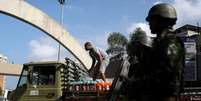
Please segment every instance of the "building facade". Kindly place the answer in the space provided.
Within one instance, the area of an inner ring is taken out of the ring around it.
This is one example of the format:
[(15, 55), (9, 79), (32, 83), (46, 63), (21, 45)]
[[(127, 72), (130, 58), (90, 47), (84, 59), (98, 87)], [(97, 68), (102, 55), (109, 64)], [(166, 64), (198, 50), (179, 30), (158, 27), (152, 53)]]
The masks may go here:
[[(5, 84), (6, 80), (5, 82), (6, 77), (4, 75), (0, 75), (0, 86), (3, 91), (5, 88)], [(8, 60), (7, 57), (1, 54), (0, 55), (0, 63), (7, 63)], [(2, 67), (1, 66), (1, 68), (2, 68)]]
[(175, 33), (176, 31), (177, 36), (181, 37), (181, 38), (184, 43), (185, 51), (186, 51), (185, 60), (184, 78), (185, 81), (194, 81), (201, 80), (201, 38), (200, 34), (201, 30), (201, 27), (190, 25), (187, 24), (177, 29), (176, 29)]

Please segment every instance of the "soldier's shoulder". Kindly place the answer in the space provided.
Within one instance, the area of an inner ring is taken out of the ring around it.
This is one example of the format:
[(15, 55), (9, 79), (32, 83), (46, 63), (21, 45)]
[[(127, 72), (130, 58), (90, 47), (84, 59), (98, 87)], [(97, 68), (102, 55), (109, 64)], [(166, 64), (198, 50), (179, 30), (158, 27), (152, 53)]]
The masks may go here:
[(183, 42), (180, 37), (179, 38), (173, 30), (170, 31), (167, 31), (166, 35), (164, 39), (165, 41), (164, 42), (166, 43), (167, 47), (171, 49), (172, 47), (172, 49), (176, 49), (176, 47), (180, 47), (178, 48), (182, 47), (181, 48), (183, 47)]
[(178, 54), (183, 53), (184, 49), (184, 45), (181, 39), (179, 39), (181, 38), (175, 35), (174, 36), (170, 36), (168, 40), (167, 51), (168, 49), (168, 54), (172, 54), (173, 56), (177, 56)]
[(176, 39), (177, 37), (174, 31), (175, 30), (169, 30), (166, 32), (166, 36), (164, 37), (171, 39)]
[(180, 37), (179, 38), (173, 30), (172, 31), (168, 31), (166, 35), (166, 39), (171, 43), (181, 43), (182, 44), (183, 43)]

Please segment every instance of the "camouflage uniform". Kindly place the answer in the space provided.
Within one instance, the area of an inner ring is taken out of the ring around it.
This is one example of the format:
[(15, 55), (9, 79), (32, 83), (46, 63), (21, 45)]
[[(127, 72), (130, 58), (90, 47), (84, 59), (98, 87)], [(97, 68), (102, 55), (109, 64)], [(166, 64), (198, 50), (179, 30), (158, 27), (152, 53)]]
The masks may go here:
[(140, 43), (136, 43), (140, 46), (136, 47), (137, 49), (137, 50), (135, 54), (135, 58), (131, 58), (129, 62), (130, 62), (129, 75), (129, 80), (127, 82), (128, 85), (125, 85), (129, 88), (127, 88), (129, 101), (130, 100), (134, 100), (134, 99), (138, 101), (143, 93), (145, 93), (146, 87), (146, 83), (147, 85), (145, 78), (144, 78), (149, 72), (147, 68), (149, 68), (150, 64), (149, 59), (150, 55), (151, 47), (146, 46)]
[(183, 89), (183, 79), (184, 57), (184, 46), (182, 42), (179, 38), (175, 36), (174, 32), (170, 29), (165, 29), (162, 33), (160, 37), (158, 37), (154, 40), (152, 48), (143, 46), (142, 50), (140, 55), (141, 57), (138, 56), (138, 62), (134, 64), (133, 65), (132, 63), (130, 68), (135, 68), (133, 74), (130, 79), (131, 80), (127, 81), (128, 85), (128, 97), (130, 97), (130, 99), (135, 99), (138, 101), (168, 101), (169, 98), (174, 97), (175, 97), (180, 94), (180, 93)]
[(183, 78), (184, 58), (185, 54), (184, 47), (183, 43), (180, 38), (176, 36), (173, 29), (172, 28), (175, 23), (176, 23), (177, 17), (176, 11), (174, 7), (170, 5), (165, 3), (161, 3), (154, 6), (150, 9), (148, 16), (146, 19), (149, 23), (151, 31), (153, 34), (157, 34), (157, 36), (154, 40), (149, 60), (149, 65), (147, 68), (148, 73), (144, 75), (144, 80), (146, 84), (144, 90), (145, 92), (143, 93), (141, 101), (176, 101), (177, 97), (181, 92), (183, 89)]
[(184, 58), (185, 54), (183, 42), (182, 43), (181, 39), (176, 36), (172, 27), (175, 23), (177, 19), (176, 10), (171, 5), (162, 3), (163, 4), (158, 4), (152, 7), (149, 12), (148, 16), (146, 19), (149, 23), (150, 24), (150, 28), (153, 34), (157, 34), (157, 37), (155, 38), (151, 48), (146, 48), (144, 47), (140, 54), (136, 54), (138, 62), (133, 65), (136, 68), (132, 76), (128, 81), (128, 90), (128, 95), (134, 96), (135, 101), (176, 101), (177, 95), (179, 95), (183, 89), (183, 78)]
[(165, 29), (160, 35), (160, 36), (155, 39), (153, 44), (152, 57), (151, 61), (150, 61), (152, 65), (150, 65), (149, 72), (150, 70), (149, 76), (148, 74), (150, 80), (149, 86), (150, 90), (146, 93), (150, 93), (153, 97), (156, 97), (156, 99), (161, 99), (158, 101), (161, 101), (169, 98), (175, 96), (179, 95), (182, 90), (183, 86), (183, 78), (184, 58), (184, 46), (182, 41), (177, 37), (175, 35), (172, 29)]
[(151, 60), (149, 60), (152, 44), (152, 38), (145, 35), (147, 34), (143, 33), (138, 33), (141, 35), (137, 35), (137, 37), (134, 41), (129, 43), (127, 52), (128, 51), (130, 66), (129, 68), (128, 79), (125, 83), (127, 83), (123, 86), (125, 86), (127, 93), (127, 94), (129, 101), (131, 100), (135, 100), (139, 99), (140, 95), (142, 95), (145, 83), (143, 78), (145, 74), (147, 74), (148, 71), (146, 71), (148, 66), (149, 66), (149, 62), (147, 62)]

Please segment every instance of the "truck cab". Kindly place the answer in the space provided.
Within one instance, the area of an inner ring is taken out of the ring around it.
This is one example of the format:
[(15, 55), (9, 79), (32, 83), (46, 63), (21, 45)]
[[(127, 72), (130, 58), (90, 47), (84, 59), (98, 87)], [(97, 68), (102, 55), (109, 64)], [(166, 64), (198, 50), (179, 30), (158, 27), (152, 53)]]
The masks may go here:
[(59, 100), (60, 96), (62, 95), (61, 78), (61, 74), (60, 70), (61, 68), (65, 68), (66, 64), (67, 63), (58, 62), (54, 61), (56, 62), (35, 62), (24, 64), (22, 72), (18, 82), (17, 86), (15, 90), (11, 92), (10, 96), (9, 96), (11, 101), (25, 101), (29, 100), (30, 101), (30, 99), (36, 101), (52, 101)]
[(8, 95), (9, 99), (9, 101), (61, 101), (62, 94), (63, 92), (66, 88), (67, 83), (71, 81), (77, 80), (81, 78), (81, 75), (85, 75), (85, 77), (87, 77), (86, 74), (87, 75), (86, 71), (71, 60), (70, 59), (66, 59), (66, 62), (50, 61), (52, 62), (35, 62), (27, 63), (23, 65), (23, 69), (17, 85), (16, 89), (13, 91)]

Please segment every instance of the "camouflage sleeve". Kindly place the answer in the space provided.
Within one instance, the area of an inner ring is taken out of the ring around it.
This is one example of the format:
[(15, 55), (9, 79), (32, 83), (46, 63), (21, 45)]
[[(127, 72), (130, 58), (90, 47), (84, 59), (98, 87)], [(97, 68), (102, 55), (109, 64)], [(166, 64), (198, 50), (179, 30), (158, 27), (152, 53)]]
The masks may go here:
[(91, 52), (89, 54), (92, 59), (92, 64), (90, 69), (94, 68), (96, 61), (95, 57), (93, 56)]
[[(177, 40), (171, 40), (168, 45), (167, 48), (166, 52), (167, 60), (168, 60), (167, 63), (167, 68), (165, 70), (166, 73), (163, 74), (163, 78), (164, 76), (167, 80), (167, 84), (168, 83), (170, 88), (172, 88), (173, 93), (177, 95), (178, 94), (183, 90), (183, 79), (184, 81), (183, 75), (184, 63), (185, 53), (183, 45), (184, 44), (180, 42), (180, 41), (176, 39)], [(167, 75), (169, 76), (166, 76)]]
[(160, 63), (157, 65), (158, 71), (156, 71), (156, 74), (158, 74), (160, 81), (163, 81), (165, 78), (167, 82), (171, 81), (176, 80), (178, 75), (181, 75), (178, 72), (182, 69), (183, 65), (183, 49), (181, 43), (178, 42), (178, 40), (170, 40), (166, 45), (164, 51), (162, 48), (163, 52), (160, 54), (162, 55), (161, 58)]
[(161, 50), (163, 50), (164, 51), (160, 54), (164, 56), (161, 56), (160, 63), (158, 63), (157, 68), (158, 68), (155, 73), (156, 73), (155, 77), (159, 80), (158, 81), (157, 83), (163, 88), (175, 95), (179, 93), (181, 91), (181, 87), (183, 79), (182, 72), (183, 74), (183, 67), (184, 61), (183, 63), (184, 53), (184, 49), (181, 43), (176, 39), (171, 39), (170, 41), (169, 39), (167, 43), (165, 43), (165, 48)]
[(180, 44), (180, 43), (177, 42), (173, 40), (173, 41), (170, 42), (167, 47), (166, 54), (167, 58), (169, 61), (170, 66), (174, 67), (178, 67), (176, 65), (179, 63), (177, 62), (181, 62), (182, 54), (182, 48)]

